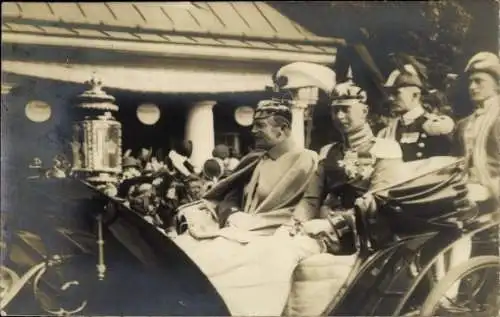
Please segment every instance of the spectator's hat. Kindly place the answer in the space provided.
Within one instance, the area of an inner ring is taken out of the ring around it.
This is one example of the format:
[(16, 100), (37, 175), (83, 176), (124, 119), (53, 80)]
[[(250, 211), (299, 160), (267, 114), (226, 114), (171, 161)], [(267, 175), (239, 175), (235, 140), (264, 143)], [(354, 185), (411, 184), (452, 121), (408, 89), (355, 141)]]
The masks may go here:
[(137, 160), (133, 157), (127, 156), (129, 157), (124, 158), (122, 166), (125, 168), (126, 167), (139, 167)]
[(193, 144), (191, 140), (184, 140), (180, 141), (176, 141), (172, 149), (181, 155), (186, 157), (190, 157), (192, 153), (193, 149)]
[(218, 144), (214, 149), (212, 152), (212, 156), (218, 158), (223, 159), (227, 159), (225, 158), (229, 157), (229, 147), (224, 144)]
[(140, 195), (151, 193), (153, 189), (153, 185), (149, 183), (141, 183), (137, 188), (136, 192), (139, 196)]
[(481, 52), (474, 55), (469, 61), (465, 69), (466, 74), (470, 74), (476, 72), (485, 72), (491, 74), (495, 79), (500, 79), (500, 60), (498, 56), (493, 53), (489, 52)]

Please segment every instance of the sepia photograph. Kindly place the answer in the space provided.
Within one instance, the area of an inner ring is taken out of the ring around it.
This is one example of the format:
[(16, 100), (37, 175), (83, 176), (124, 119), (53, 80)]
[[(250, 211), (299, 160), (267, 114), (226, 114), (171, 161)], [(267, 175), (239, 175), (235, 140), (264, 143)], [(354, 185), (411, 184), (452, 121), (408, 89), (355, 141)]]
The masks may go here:
[(500, 317), (500, 0), (438, 0), (434, 1), (272, 1), (2, 2), (1, 77), (0, 316), (298, 316)]

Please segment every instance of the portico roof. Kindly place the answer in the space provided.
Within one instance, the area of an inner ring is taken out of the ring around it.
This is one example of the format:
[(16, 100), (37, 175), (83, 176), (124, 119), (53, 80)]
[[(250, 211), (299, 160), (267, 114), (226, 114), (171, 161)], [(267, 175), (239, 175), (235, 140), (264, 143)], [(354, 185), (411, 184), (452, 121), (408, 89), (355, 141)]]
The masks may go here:
[(272, 49), (289, 51), (315, 53), (335, 53), (334, 47), (344, 43), (340, 39), (316, 36), (298, 24), (286, 17), (264, 2), (177, 2), (93, 3), (65, 3), (3, 2), (2, 7), (2, 34), (7, 35), (21, 33), (48, 36), (73, 37), (151, 42)]
[[(296, 61), (304, 61), (328, 65), (335, 61), (337, 47), (342, 46), (345, 41), (335, 38), (317, 36), (283, 15), (264, 2), (171, 2), (78, 3), (2, 2), (2, 49), (10, 52), (4, 59), (3, 72), (35, 77), (75, 82), (87, 79), (92, 73), (101, 74), (105, 83), (119, 88), (143, 91), (170, 92), (207, 92), (212, 93), (262, 90), (269, 83), (272, 73), (281, 65)], [(166, 68), (158, 65), (153, 69), (135, 64), (109, 65), (82, 63), (68, 55), (66, 65), (56, 59), (40, 61), (29, 48), (33, 46), (58, 48), (61, 53), (64, 48), (129, 54), (139, 61), (139, 57), (213, 61), (213, 66), (193, 72), (182, 71), (174, 61)], [(244, 72), (228, 67), (229, 62), (271, 64), (265, 68), (253, 69)], [(124, 80), (131, 71), (143, 80)], [(153, 73), (163, 84), (150, 80)]]

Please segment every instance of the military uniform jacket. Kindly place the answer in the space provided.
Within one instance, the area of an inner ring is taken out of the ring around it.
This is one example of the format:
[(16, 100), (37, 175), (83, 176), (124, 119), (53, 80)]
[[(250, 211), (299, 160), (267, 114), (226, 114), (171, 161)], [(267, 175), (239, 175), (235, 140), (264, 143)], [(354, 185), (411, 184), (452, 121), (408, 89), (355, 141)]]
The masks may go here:
[(297, 206), (294, 214), (309, 219), (318, 217), (319, 210), (321, 205), (328, 206), (331, 210), (348, 209), (353, 208), (355, 200), (366, 192), (371, 189), (373, 180), (372, 176), (379, 159), (384, 159), (393, 165), (392, 161), (401, 160), (401, 150), (399, 146), (395, 141), (377, 138), (372, 140), (361, 146), (355, 151), (351, 150), (346, 144), (340, 142), (327, 145), (320, 150), (318, 167), (301, 201)]
[(339, 208), (348, 209), (353, 207), (355, 199), (367, 191), (369, 184), (369, 176), (373, 169), (374, 159), (369, 151), (373, 144), (369, 145), (361, 151), (349, 151), (345, 144), (340, 143), (334, 143), (323, 149), (324, 153), (320, 154), (320, 160), (324, 155), (324, 159), (320, 163), (322, 168), (324, 188), (323, 199), (329, 196), (330, 200), (326, 203), (332, 208)]
[(400, 144), (403, 154), (403, 161), (406, 162), (428, 158), (436, 156), (447, 156), (451, 154), (452, 148), (452, 139), (451, 134), (434, 133), (431, 129), (427, 128), (426, 124), (431, 120), (439, 120), (444, 117), (447, 121), (453, 121), (448, 116), (438, 116), (426, 112), (417, 118), (411, 123), (404, 126), (400, 119), (395, 119), (385, 128), (380, 131), (378, 136), (382, 138), (392, 139), (396, 141)]

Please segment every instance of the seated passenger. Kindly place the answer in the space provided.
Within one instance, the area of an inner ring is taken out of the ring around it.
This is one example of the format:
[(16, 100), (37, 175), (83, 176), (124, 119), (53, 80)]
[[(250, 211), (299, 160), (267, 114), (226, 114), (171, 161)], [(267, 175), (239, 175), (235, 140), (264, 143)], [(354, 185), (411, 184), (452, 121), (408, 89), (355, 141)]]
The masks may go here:
[(303, 222), (301, 230), (323, 245), (322, 251), (334, 254), (334, 256), (323, 254), (303, 258), (296, 269), (286, 310), (286, 315), (299, 316), (310, 316), (322, 314), (324, 310), (345, 281), (354, 263), (355, 256), (347, 256), (356, 252), (356, 247), (353, 234), (349, 239), (339, 239), (335, 232), (339, 224), (352, 226), (352, 210), (355, 200), (369, 190), (381, 190), (407, 176), (402, 168), (403, 164), (401, 148), (396, 141), (376, 138), (367, 122), (368, 109), (366, 93), (350, 81), (338, 85), (333, 89), (331, 106), (332, 122), (339, 123), (345, 140), (324, 146), (320, 152), (320, 161), (314, 177), (294, 213), (295, 217), (302, 219), (318, 218)]
[(290, 286), (290, 278), (299, 259), (311, 254), (320, 253), (320, 245), (314, 240), (309, 238), (301, 251), (293, 247), (293, 240), (289, 233), (290, 226), (295, 206), (300, 200), (317, 166), (317, 153), (297, 146), (291, 138), (291, 127), (292, 115), (286, 101), (262, 101), (255, 112), (252, 132), (255, 137), (256, 147), (264, 151), (252, 153), (243, 158), (232, 174), (218, 183), (206, 194), (201, 202), (187, 206), (178, 213), (187, 219), (187, 231), (173, 240), (199, 267), (210, 280), (224, 300), (232, 315), (258, 315), (263, 316), (280, 315), (286, 302)]
[[(360, 186), (366, 186), (361, 192), (374, 185), (381, 187), (387, 182), (391, 182), (389, 175), (370, 181), (373, 168), (391, 167), (391, 174), (399, 161), (402, 165), (402, 154), (398, 144), (392, 141), (375, 139), (366, 122), (367, 109), (365, 93), (350, 83), (346, 83), (338, 86), (334, 98), (335, 115), (342, 122), (347, 138), (345, 143), (334, 144), (324, 149), (321, 154), (325, 157), (319, 172), (314, 172), (314, 168), (300, 173), (308, 177), (309, 184), (293, 176), (298, 171), (292, 169), (286, 174), (280, 174), (292, 189), (298, 186), (303, 191), (307, 185), (308, 189), (305, 195), (296, 195), (296, 190), (290, 192), (284, 188), (276, 198), (291, 200), (293, 204), (282, 203), (271, 205), (265, 210), (259, 211), (269, 198), (260, 198), (261, 204), (253, 198), (244, 200), (244, 212), (230, 209), (230, 215), (225, 222), (221, 223), (222, 229), (212, 227), (210, 231), (199, 228), (195, 230), (196, 224), (191, 225), (190, 234), (179, 237), (177, 242), (209, 278), (224, 299), (232, 314), (237, 315), (249, 315), (270, 316), (281, 315), (287, 305), (293, 285), (294, 272), (299, 264), (304, 260), (328, 251), (333, 251), (335, 244), (333, 240), (324, 240), (314, 233), (322, 230), (319, 224), (330, 224), (329, 220), (312, 220), (308, 222), (312, 217), (317, 217), (320, 203), (326, 194), (330, 193), (336, 197), (346, 195), (341, 202), (348, 207), (352, 206), (354, 198), (359, 194), (350, 188), (349, 184), (359, 182)], [(270, 180), (270, 185), (261, 182), (262, 176), (268, 177), (274, 174), (269, 169), (265, 172), (264, 165), (260, 165), (262, 169), (257, 168), (251, 181), (245, 186), (244, 197), (251, 197), (263, 192), (254, 189), (258, 186), (272, 186), (268, 190), (272, 193), (278, 190), (273, 184), (284, 180)], [(224, 203), (218, 205), (216, 216), (226, 218), (221, 206), (230, 206), (227, 194)], [(295, 206), (302, 196), (299, 206), (292, 213), (289, 207), (285, 218), (281, 206)], [(280, 168), (289, 168), (282, 163), (278, 166), (268, 166), (274, 170)], [(238, 202), (239, 193), (233, 192), (233, 202)], [(211, 240), (194, 239), (193, 236), (198, 238), (219, 237)], [(328, 303), (322, 302), (315, 305), (321, 309)], [(244, 170), (245, 158), (237, 170)], [(322, 189), (323, 181), (328, 184), (328, 189)], [(345, 266), (350, 268), (352, 261), (351, 257)], [(340, 287), (341, 282), (337, 282), (334, 291)], [(336, 271), (344, 277), (346, 271)], [(311, 236), (303, 232), (301, 225)], [(330, 227), (323, 231), (330, 232)]]
[[(314, 177), (297, 208), (294, 214), (306, 219), (317, 217), (320, 209), (333, 211), (333, 216), (339, 211), (353, 208), (355, 200), (369, 190), (376, 190), (395, 183), (407, 176), (403, 168), (402, 153), (400, 146), (396, 141), (375, 137), (367, 121), (368, 110), (366, 93), (350, 81), (336, 86), (332, 95), (332, 119), (340, 124), (345, 137), (343, 142), (337, 142), (324, 146), (320, 151), (320, 160), (318, 169)], [(330, 227), (328, 219), (330, 211), (321, 215), (321, 219), (315, 219), (303, 224), (307, 234), (316, 235), (322, 232), (327, 232)], [(376, 168), (378, 173), (373, 173)]]
[[(281, 225), (290, 220), (293, 209), (302, 196), (308, 182), (312, 177), (317, 164), (317, 154), (313, 151), (302, 148), (296, 145), (291, 137), (291, 126), (292, 114), (285, 101), (270, 100), (261, 102), (255, 113), (252, 131), (255, 138), (256, 146), (264, 150), (257, 152), (253, 152), (244, 157), (231, 175), (218, 183), (203, 197), (203, 208), (208, 208), (212, 212), (210, 220), (217, 220), (202, 225), (212, 225), (211, 229), (234, 227), (261, 234), (272, 234)], [(201, 231), (200, 223), (193, 222), (195, 217), (199, 218), (201, 213), (195, 208), (180, 213), (187, 218), (189, 224), (188, 229), (189, 234), (198, 239), (204, 237), (210, 233)]]

